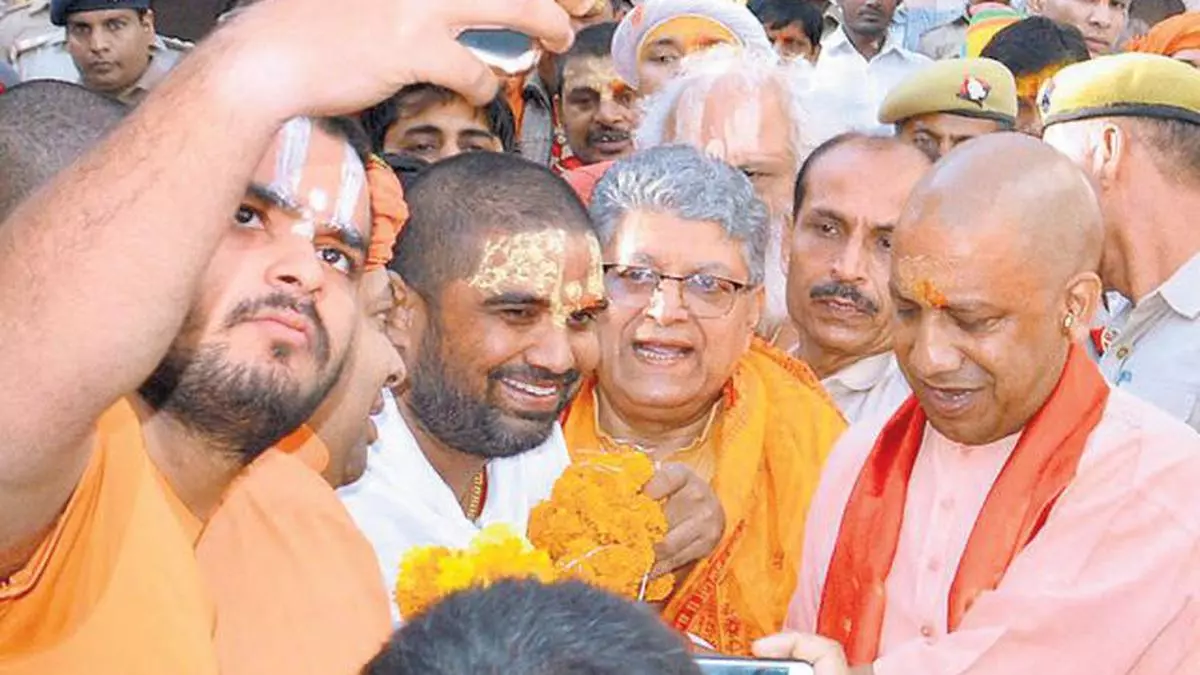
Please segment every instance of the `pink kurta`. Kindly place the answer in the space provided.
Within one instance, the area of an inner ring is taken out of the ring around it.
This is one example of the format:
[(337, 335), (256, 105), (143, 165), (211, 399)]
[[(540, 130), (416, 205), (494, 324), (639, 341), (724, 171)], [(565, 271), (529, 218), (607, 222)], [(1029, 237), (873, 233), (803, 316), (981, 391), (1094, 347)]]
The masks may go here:
[[(876, 675), (930, 675), (1053, 672), (1057, 675), (1190, 674), (1184, 659), (1200, 664), (1200, 434), (1122, 391), (1112, 392), (1102, 420), (1088, 441), (1076, 479), (1061, 497), (1036, 539), (1016, 558), (997, 589), (978, 598), (954, 633), (948, 633), (948, 597), (957, 567), (990, 488), (1019, 438), (1015, 436), (980, 447), (962, 447), (929, 428), (912, 474), (895, 562), (887, 581), (887, 603)], [(852, 427), (832, 452), (810, 510), (800, 580), (787, 623), (789, 629), (813, 633), (828, 569), (847, 500), (864, 462), (887, 419), (880, 418)]]

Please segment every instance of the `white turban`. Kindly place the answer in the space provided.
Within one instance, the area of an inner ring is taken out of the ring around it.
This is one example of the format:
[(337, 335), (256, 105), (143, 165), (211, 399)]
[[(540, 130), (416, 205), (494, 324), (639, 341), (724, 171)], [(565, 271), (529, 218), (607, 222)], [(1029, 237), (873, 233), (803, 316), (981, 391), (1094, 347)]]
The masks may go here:
[(638, 54), (643, 41), (649, 32), (674, 18), (690, 15), (706, 17), (724, 26), (737, 37), (744, 48), (771, 50), (771, 44), (759, 20), (739, 0), (645, 0), (623, 18), (614, 35), (611, 50), (616, 72), (627, 83), (636, 89), (639, 85), (637, 70)]

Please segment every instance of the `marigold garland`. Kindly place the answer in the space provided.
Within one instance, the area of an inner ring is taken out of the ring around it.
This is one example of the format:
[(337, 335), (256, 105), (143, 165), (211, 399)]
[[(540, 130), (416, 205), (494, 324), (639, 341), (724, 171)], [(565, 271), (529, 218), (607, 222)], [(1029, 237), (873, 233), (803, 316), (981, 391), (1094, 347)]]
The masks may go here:
[(655, 602), (667, 598), (676, 583), (672, 574), (648, 582), (643, 595), (643, 581), (655, 562), (654, 546), (667, 534), (668, 524), (661, 506), (641, 492), (654, 473), (653, 462), (640, 452), (600, 453), (571, 465), (555, 483), (550, 499), (536, 506), (530, 516), (528, 541), (506, 524), (490, 525), (479, 532), (466, 550), (437, 546), (413, 547), (402, 559), (394, 594), (403, 617), (414, 617), (449, 595), (473, 587), (486, 587), (505, 578), (532, 578), (547, 584), (567, 578), (580, 580), (629, 598)]
[(508, 525), (496, 524), (485, 528), (476, 535), (467, 549), (456, 550), (441, 546), (414, 547), (403, 557), (395, 590), (396, 601), (404, 617), (416, 616), (448, 595), (476, 586), (486, 587), (502, 579), (519, 578), (532, 578), (547, 584), (556, 581), (558, 574), (547, 552), (535, 548)]
[[(535, 546), (548, 552), (561, 576), (578, 579), (629, 598), (638, 598), (642, 590), (643, 580), (655, 562), (654, 546), (663, 539), (668, 530), (667, 520), (660, 505), (641, 492), (654, 473), (653, 461), (639, 452), (614, 453), (598, 453), (572, 464), (555, 483), (550, 499), (534, 507), (529, 522), (529, 537)], [(643, 598), (648, 601), (658, 601), (666, 598), (675, 586), (673, 575), (666, 575), (648, 583)]]

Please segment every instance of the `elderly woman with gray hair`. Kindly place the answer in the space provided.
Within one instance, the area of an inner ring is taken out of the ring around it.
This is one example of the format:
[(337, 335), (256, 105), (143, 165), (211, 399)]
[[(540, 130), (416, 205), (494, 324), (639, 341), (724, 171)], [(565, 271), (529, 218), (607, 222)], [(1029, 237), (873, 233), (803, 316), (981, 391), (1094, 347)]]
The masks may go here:
[(753, 334), (764, 304), (764, 259), (769, 239), (767, 210), (744, 173), (692, 147), (678, 145), (647, 150), (614, 164), (598, 185), (590, 208), (603, 251), (604, 280), (611, 306), (596, 326), (602, 355), (596, 375), (584, 384), (563, 425), (568, 447), (576, 457), (591, 452), (643, 452), (657, 461), (682, 462), (711, 484), (726, 513), (726, 532), (714, 552), (685, 574), (664, 608), (664, 618), (701, 644), (724, 653), (748, 655), (752, 641), (781, 629), (796, 580), (806, 511), (825, 457), (846, 425), (806, 365), (765, 344)]

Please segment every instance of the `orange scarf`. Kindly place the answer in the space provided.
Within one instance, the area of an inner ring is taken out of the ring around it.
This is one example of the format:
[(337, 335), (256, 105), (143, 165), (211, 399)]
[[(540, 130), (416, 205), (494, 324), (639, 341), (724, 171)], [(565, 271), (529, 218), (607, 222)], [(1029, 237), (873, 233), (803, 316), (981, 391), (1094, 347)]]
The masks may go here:
[[(796, 583), (806, 513), (825, 459), (846, 425), (808, 366), (757, 340), (736, 366), (707, 443), (693, 456), (678, 458), (690, 466), (710, 465), (714, 477), (711, 483), (726, 513), (726, 532), (715, 550), (680, 583), (661, 616), (676, 629), (702, 638), (724, 654), (749, 655), (752, 641), (781, 630)], [(574, 457), (589, 451), (603, 450), (595, 425), (594, 382), (589, 382), (574, 401), (563, 426), (568, 448)]]
[[(1037, 534), (1056, 500), (1073, 479), (1088, 437), (1101, 419), (1110, 390), (1098, 371), (1079, 347), (1072, 345), (1062, 376), (1051, 396), (1029, 423), (991, 490), (971, 534), (950, 591), (948, 626), (954, 632), (972, 603), (981, 593), (996, 588), (1012, 561)], [(924, 438), (926, 417), (915, 398), (910, 398), (884, 427), (857, 480), (845, 510), (824, 590), (818, 622), (818, 633), (843, 643), (852, 666), (871, 663), (877, 658), (886, 604), (885, 586), (898, 545), (909, 479)]]
[(1155, 25), (1147, 34), (1132, 41), (1128, 49), (1130, 51), (1171, 56), (1180, 51), (1192, 49), (1200, 49), (1200, 12), (1187, 12), (1167, 19)]

